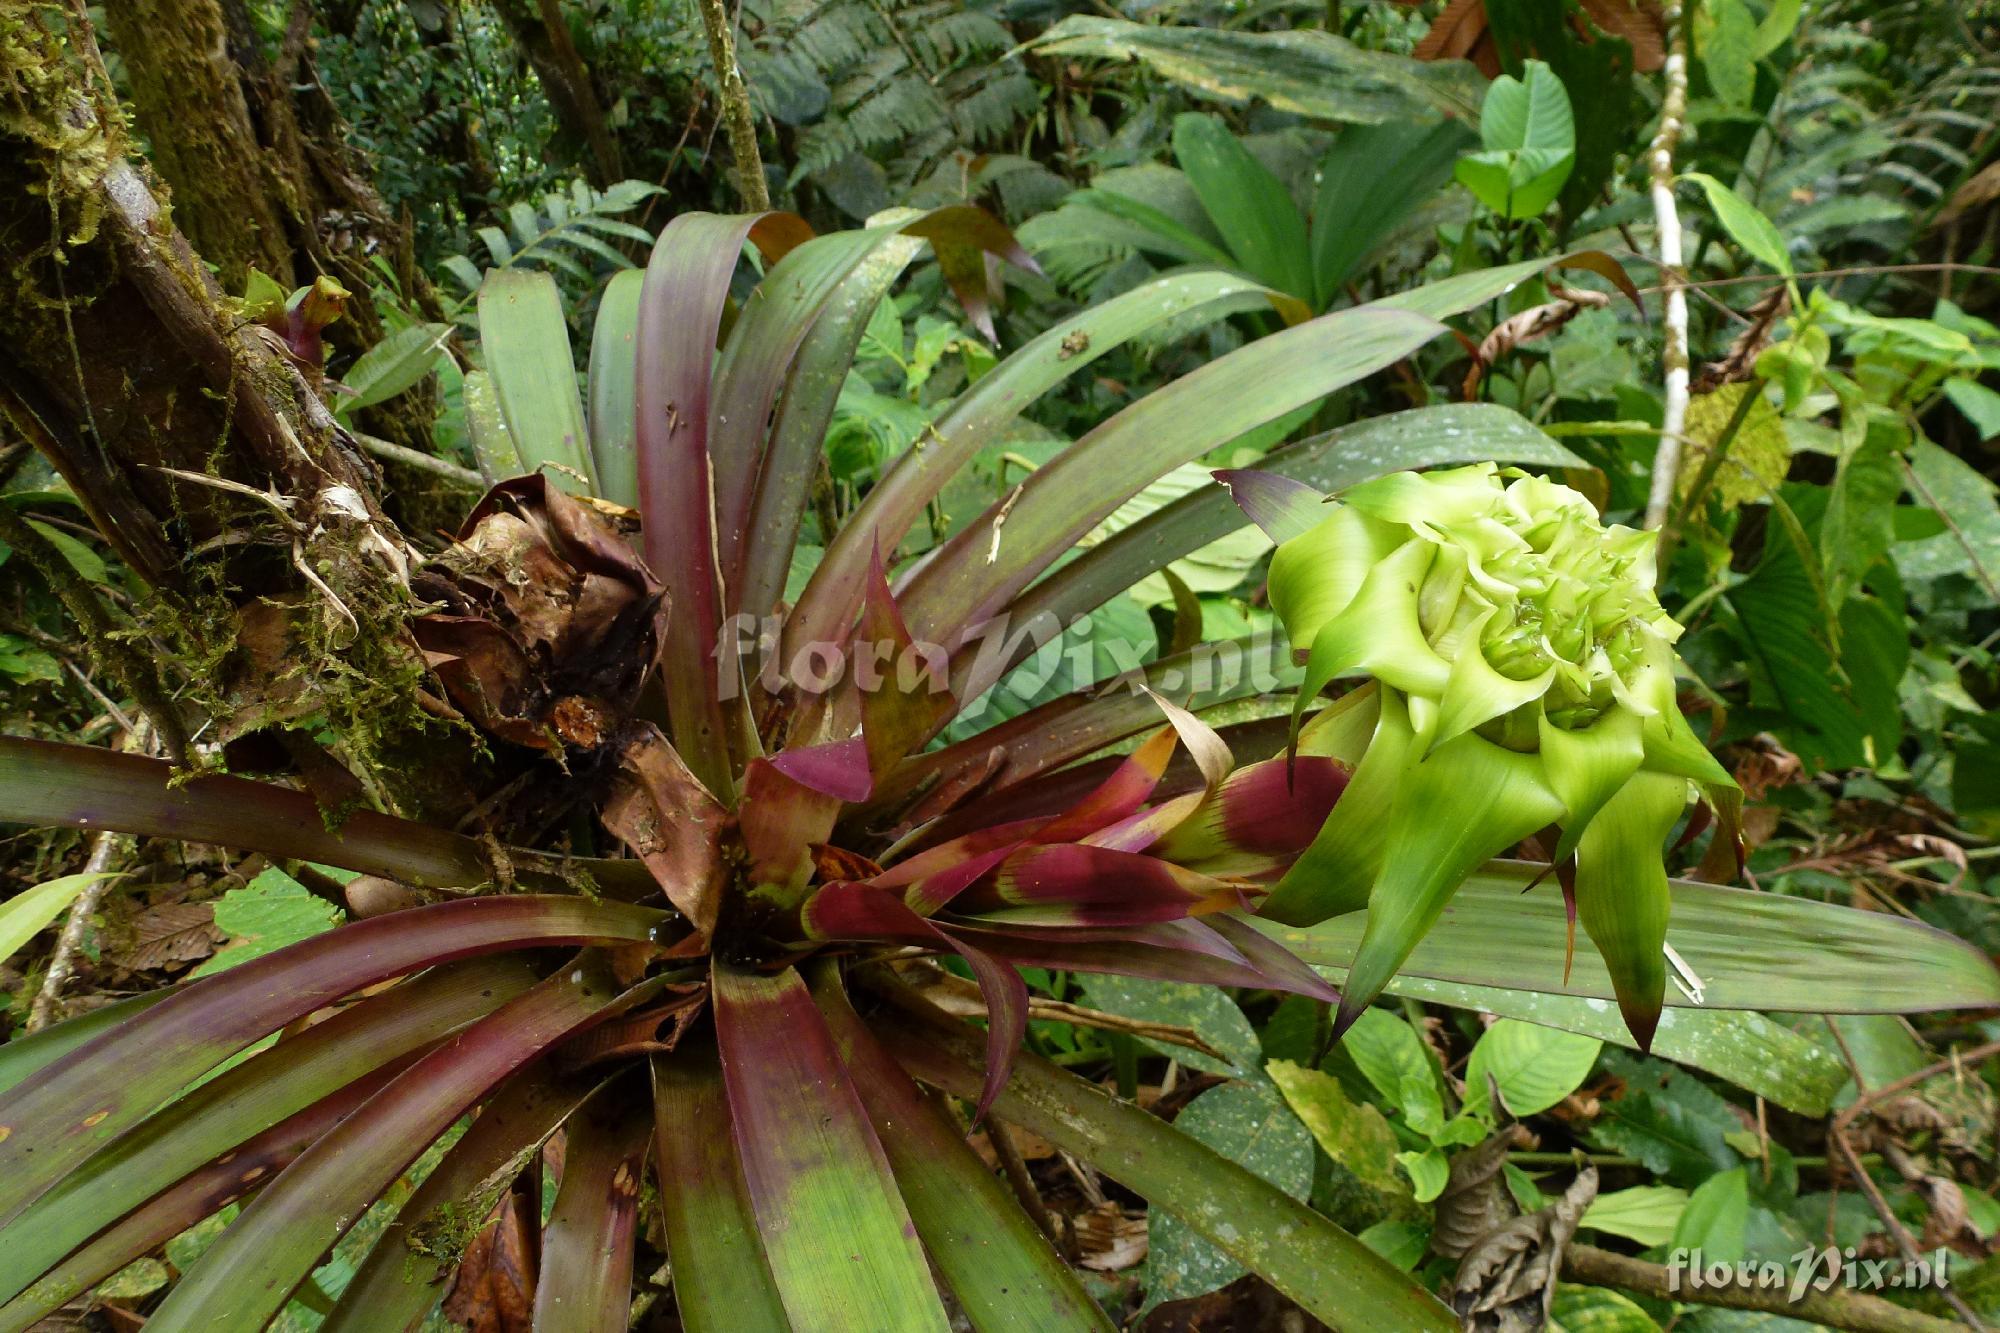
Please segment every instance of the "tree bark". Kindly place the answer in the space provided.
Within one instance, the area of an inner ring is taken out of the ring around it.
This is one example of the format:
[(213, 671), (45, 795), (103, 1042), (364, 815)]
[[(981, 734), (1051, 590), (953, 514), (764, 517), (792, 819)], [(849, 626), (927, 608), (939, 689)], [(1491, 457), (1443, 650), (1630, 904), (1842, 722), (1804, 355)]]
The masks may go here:
[[(113, 44), (125, 61), (137, 125), (147, 139), (153, 166), (170, 189), (175, 220), (200, 255), (219, 266), (226, 290), (241, 291), (245, 270), (254, 265), (289, 290), (328, 273), (359, 294), (380, 281), (367, 260), (375, 252), (390, 257), (408, 298), (436, 318), (434, 295), (412, 263), (409, 227), (392, 218), (347, 141), (347, 128), (307, 56), (312, 6), (294, 0), (277, 55), (267, 55), (244, 0), (105, 0)], [(336, 329), (335, 338), (358, 349), (378, 341), (381, 331), (369, 301), (352, 303), (348, 329)]]
[(588, 155), (588, 173), (593, 183), (602, 189), (625, 177), (620, 152), (610, 130), (587, 68), (575, 46), (557, 0), (496, 0), (496, 8), (513, 38), (534, 69), (563, 133)]
[(247, 267), (258, 267), (289, 289), (300, 283), (286, 207), (274, 194), (249, 104), (229, 57), (228, 36), (217, 0), (107, 0), (105, 11), (113, 44), (123, 57), (137, 126), (147, 139), (152, 162), (171, 189), (174, 221), (201, 253), (218, 265), (227, 288), (240, 292)]
[[(339, 429), (302, 371), (271, 332), (243, 319), (161, 205), (150, 173), (130, 159), (114, 96), (82, 14), (27, 0), (0, 0), (0, 271), (8, 275), (9, 299), (0, 303), (0, 439), (25, 438), (52, 461), (116, 552), (155, 594), (111, 634), (176, 696), (169, 709), (210, 719), (209, 741), (341, 710), (368, 718), (371, 758), (417, 746), (424, 672), (404, 625), (411, 550), (378, 504), (375, 469)], [(261, 657), (249, 641), (258, 620), (276, 626)], [(437, 780), (412, 764), (411, 784)]]

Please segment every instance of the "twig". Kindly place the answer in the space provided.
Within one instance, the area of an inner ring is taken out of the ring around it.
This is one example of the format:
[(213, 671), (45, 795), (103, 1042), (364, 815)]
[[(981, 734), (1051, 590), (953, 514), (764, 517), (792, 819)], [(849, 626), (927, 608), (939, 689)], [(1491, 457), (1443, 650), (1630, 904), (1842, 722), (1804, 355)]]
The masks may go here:
[(1795, 1302), (1787, 1289), (1743, 1285), (1701, 1285), (1676, 1280), (1667, 1267), (1588, 1246), (1572, 1244), (1565, 1252), (1561, 1274), (1566, 1280), (1587, 1285), (1612, 1286), (1662, 1300), (1778, 1314), (1859, 1333), (1957, 1333), (1960, 1324), (1909, 1309), (1865, 1293), (1834, 1288), (1824, 1291), (1804, 1291)]
[(1898, 459), (1911, 488), (1926, 505), (1936, 512), (1965, 553), (1980, 582), (1995, 601), (2000, 601), (2000, 587), (1979, 557), (1978, 551), (1961, 527), (1938, 501), (1907, 459), (1899, 454)]
[(1019, 1202), (1041, 1230), (1054, 1242), (1060, 1242), (1061, 1235), (1029, 1172), (1026, 1163), (1007, 1126), (996, 1117), (989, 1115), (984, 1126), (988, 1139)]
[[(1061, 1022), (1153, 1040), (1191, 1049), (1227, 1063), (1227, 1057), (1186, 1026), (1131, 1018), (1040, 997), (1030, 997), (1028, 1013), (1032, 1019)], [(910, 961), (899, 967), (904, 978), (937, 1007), (956, 1017), (986, 1019), (989, 1015), (976, 984), (926, 962)]]
[(1672, 4), (1663, 18), (1671, 44), (1664, 68), (1665, 87), (1659, 128), (1647, 152), (1661, 269), (1666, 273), (1663, 327), (1664, 395), (1662, 430), (1654, 461), (1644, 527), (1657, 530), (1665, 521), (1676, 490), (1689, 392), (1688, 318), (1686, 298), (1678, 277), (1682, 264), (1682, 230), (1674, 194), (1674, 154), (1684, 127), (1688, 95), (1687, 40), (1680, 4)]
[[(115, 858), (130, 840), (108, 828), (97, 835), (81, 873), (100, 877), (88, 884), (68, 908), (68, 915), (50, 957), (41, 985), (33, 1000), (25, 1028), (28, 1033), (36, 1033), (54, 1021), (61, 995), (73, 973), (89, 926), (116, 877), (107, 875)], [(121, 748), (128, 752), (142, 753), (151, 747), (152, 727), (144, 718), (127, 733)]]
[[(1953, 1056), (1874, 1089), (1865, 1089), (1862, 1074), (1844, 1040), (1839, 1042), (1859, 1092), (1855, 1101), (1828, 1124), (1828, 1145), (1845, 1159), (1852, 1175), (1906, 1262), (1915, 1263), (1920, 1259), (1917, 1244), (1867, 1170), (1846, 1134), (1861, 1112), (1890, 1095), (1916, 1085), (1933, 1076), (1961, 1067), (1966, 1062), (1980, 1060), (2000, 1052), (2000, 1042), (1993, 1042)], [(1978, 1331), (1987, 1327), (1957, 1292), (1945, 1287), (1943, 1295), (1967, 1326)], [(1829, 1021), (1828, 1025), (1839, 1039), (1838, 1028)]]
[(721, 0), (695, 0), (706, 31), (723, 105), (723, 116), (740, 193), (747, 211), (764, 212), (771, 207), (748, 91), (737, 61), (732, 21)]
[(352, 432), (355, 440), (365, 451), (379, 458), (419, 470), (482, 493), (488, 488), (482, 474), (441, 458), (370, 435)]

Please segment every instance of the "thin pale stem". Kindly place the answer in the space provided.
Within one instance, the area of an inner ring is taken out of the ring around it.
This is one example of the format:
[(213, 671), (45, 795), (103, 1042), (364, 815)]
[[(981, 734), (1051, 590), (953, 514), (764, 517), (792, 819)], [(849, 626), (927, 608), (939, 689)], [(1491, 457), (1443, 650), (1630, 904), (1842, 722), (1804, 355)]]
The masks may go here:
[(1680, 5), (1670, 5), (1664, 17), (1671, 45), (1664, 69), (1665, 88), (1660, 125), (1647, 153), (1661, 267), (1665, 275), (1664, 348), (1664, 393), (1662, 430), (1655, 456), (1644, 526), (1656, 530), (1665, 522), (1674, 496), (1680, 465), (1689, 392), (1688, 318), (1686, 297), (1679, 276), (1682, 265), (1682, 230), (1674, 193), (1674, 154), (1684, 127), (1688, 94), (1687, 38)]

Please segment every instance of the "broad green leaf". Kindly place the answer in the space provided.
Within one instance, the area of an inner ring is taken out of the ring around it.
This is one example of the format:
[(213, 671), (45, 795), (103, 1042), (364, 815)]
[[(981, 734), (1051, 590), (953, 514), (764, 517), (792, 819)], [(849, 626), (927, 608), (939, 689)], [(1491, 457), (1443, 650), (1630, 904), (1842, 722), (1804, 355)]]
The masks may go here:
[(1701, 55), (1712, 89), (1724, 104), (1738, 108), (1748, 108), (1755, 90), (1758, 30), (1745, 0), (1706, 0), (1703, 15), (1711, 20), (1700, 29), (1705, 39), (1701, 45)]
[(1316, 309), (1332, 304), (1349, 275), (1424, 203), (1450, 182), (1455, 157), (1471, 137), (1460, 120), (1449, 120), (1433, 124), (1400, 120), (1373, 126), (1351, 126), (1342, 130), (1319, 165), (1320, 180), (1310, 230)]
[(1379, 1009), (1367, 1009), (1340, 1040), (1371, 1085), (1401, 1111), (1411, 1128), (1427, 1136), (1437, 1133), (1444, 1123), (1442, 1096), (1435, 1067), (1420, 1038), (1407, 1022)]
[(794, 1328), (836, 1328), (862, 1310), (882, 1332), (948, 1329), (917, 1235), (879, 1142), (818, 1008), (795, 970), (768, 977), (718, 964), (713, 971), (717, 1033), (735, 1143), (772, 1277)]
[(92, 547), (65, 530), (43, 521), (31, 518), (26, 520), (27, 525), (48, 541), (67, 564), (79, 575), (90, 582), (102, 585), (109, 581), (109, 572), (103, 559)]
[(1597, 1195), (1583, 1215), (1579, 1226), (1632, 1240), (1645, 1247), (1661, 1246), (1675, 1236), (1677, 1224), (1688, 1204), (1689, 1193), (1676, 1187), (1645, 1185)]
[[(1894, 917), (1776, 894), (1672, 880), (1673, 914), (1667, 938), (1703, 985), (1704, 1007), (1814, 1013), (1897, 1013), (2000, 1006), (2000, 969), (1976, 949), (1942, 931)], [(1590, 950), (1577, 950), (1568, 984), (1564, 983), (1566, 923), (1562, 898), (1551, 884), (1523, 893), (1543, 867), (1495, 860), (1468, 878), (1401, 970), (1407, 976), (1609, 1001), (1614, 996), (1602, 964)], [(1318, 966), (1347, 967), (1362, 930), (1358, 913), (1299, 928), (1253, 918), (1260, 928), (1305, 960)], [(1668, 1006), (1697, 1007), (1672, 985), (1666, 996)]]
[[(1284, 1192), (1156, 1118), (1030, 1053), (1022, 1053), (993, 1113), (1040, 1135), (1146, 1198), (1156, 1208), (1174, 1213), (1226, 1253), (1334, 1328), (1394, 1328), (1400, 1333), (1447, 1333), (1458, 1326), (1450, 1312), (1370, 1248)], [(983, 1081), (984, 1036), (933, 1011), (920, 1017), (898, 1011), (881, 1019), (880, 1034), (898, 1061), (918, 1077), (963, 1098), (977, 1097)]]
[(1682, 174), (1681, 179), (1693, 181), (1702, 187), (1712, 210), (1725, 230), (1744, 251), (1777, 272), (1789, 276), (1794, 270), (1788, 250), (1775, 225), (1753, 204), (1721, 181), (1705, 173), (1690, 172)]
[(1734, 1264), (1744, 1257), (1746, 1228), (1749, 1221), (1749, 1181), (1747, 1168), (1738, 1167), (1713, 1176), (1695, 1188), (1671, 1234), (1671, 1242), (1675, 1248), (1700, 1249), (1708, 1260)]
[(480, 472), (489, 484), (522, 474), (525, 468), (490, 378), (485, 371), (467, 371), (463, 377), (461, 390), (467, 438)]
[(638, 502), (635, 401), (635, 341), (639, 298), (644, 274), (630, 270), (613, 275), (602, 293), (592, 335), (588, 378), (590, 447), (601, 497), (632, 508)]
[(383, 402), (413, 387), (431, 373), (442, 347), (453, 331), (449, 324), (419, 323), (391, 333), (357, 359), (341, 381), (352, 395), (335, 398), (336, 414), (344, 418), (361, 409)]
[[(1175, 1117), (1174, 1129), (1261, 1177), (1295, 1199), (1304, 1199), (1312, 1187), (1314, 1158), (1311, 1135), (1269, 1085), (1227, 1084), (1201, 1093)], [(1146, 1293), (1142, 1313), (1167, 1301), (1187, 1299), (1221, 1288), (1247, 1271), (1171, 1212), (1159, 1212), (1150, 1217), (1148, 1256), (1139, 1277)]]
[(1414, 1200), (1407, 1180), (1390, 1166), (1398, 1143), (1388, 1122), (1374, 1106), (1351, 1100), (1335, 1077), (1290, 1061), (1275, 1060), (1266, 1065), (1268, 1074), (1325, 1154), (1373, 1195), (1383, 1212), (1406, 1213)]
[(1504, 1017), (1481, 1036), (1469, 1058), (1464, 1077), (1469, 1105), (1479, 1111), (1489, 1107), (1488, 1076), (1496, 1082), (1506, 1112), (1518, 1120), (1545, 1110), (1561, 1101), (1583, 1084), (1596, 1060), (1601, 1044), (1595, 1039)]
[(1173, 151), (1209, 216), (1243, 268), (1259, 280), (1308, 303), (1314, 295), (1305, 224), (1285, 186), (1213, 115), (1189, 112), (1176, 118), (1173, 131)]
[(1361, 1233), (1359, 1239), (1404, 1272), (1412, 1272), (1428, 1253), (1431, 1230), (1428, 1223), (1391, 1220), (1373, 1224)]
[[(1745, 1011), (1669, 1007), (1664, 1010), (1650, 1050), (1657, 1056), (1708, 1072), (1798, 1113), (1814, 1117), (1826, 1115), (1849, 1074), (1840, 1059), (1825, 1048), (1760, 1014)], [(1405, 974), (1391, 983), (1387, 993), (1520, 1020), (1629, 1047), (1634, 1039), (1614, 1011), (1599, 1000), (1443, 981)], [(1323, 972), (1338, 986), (1342, 973), (1330, 967)]]
[(1549, 1333), (1659, 1333), (1660, 1327), (1643, 1308), (1621, 1293), (1604, 1288), (1577, 1286), (1564, 1283), (1557, 1286), (1550, 1314)]
[(53, 879), (27, 890), (0, 904), (0, 962), (3, 962), (58, 916), (91, 885), (116, 876), (117, 872), (66, 875)]
[(1899, 547), (1894, 554), (1898, 569), (1906, 580), (1934, 579), (1947, 574), (1966, 574), (1987, 587), (2000, 586), (2000, 494), (1989, 480), (1951, 452), (1920, 438), (1911, 449), (1909, 464), (1917, 483), (1911, 490), (1917, 502), (1934, 507), (1956, 529)]
[(1461, 157), (1456, 176), (1490, 211), (1511, 219), (1538, 217), (1557, 197), (1575, 164), (1576, 129), (1568, 95), (1561, 81), (1545, 62), (1528, 60), (1521, 80), (1504, 74), (1488, 87), (1479, 126), (1484, 150)]
[(1725, 1100), (1693, 1076), (1656, 1061), (1614, 1050), (1606, 1053), (1605, 1068), (1625, 1083), (1620, 1095), (1601, 1100), (1599, 1118), (1589, 1127), (1587, 1138), (1602, 1149), (1634, 1156), (1654, 1174), (1685, 1187), (1694, 1187), (1715, 1174), (1737, 1167), (1742, 1161), (1726, 1140), (1741, 1124)]
[(1988, 441), (2000, 435), (2000, 394), (1975, 379), (1963, 376), (1956, 376), (1946, 381), (1943, 387), (1944, 394), (1972, 423), (1978, 431), (1982, 441)]
[(1802, 11), (1802, 0), (1773, 0), (1755, 30), (1752, 46), (1753, 57), (1760, 60), (1774, 53), (1796, 30)]
[(595, 489), (584, 414), (561, 301), (554, 279), (548, 273), (521, 269), (490, 270), (480, 289), (478, 302), (482, 359), (524, 470), (533, 472), (549, 464), (551, 482), (570, 492)]
[(1256, 1080), (1261, 1075), (1262, 1051), (1255, 1029), (1224, 991), (1210, 986), (1093, 973), (1081, 978), (1087, 1006), (1125, 1017), (1189, 1027), (1228, 1059), (1228, 1064), (1187, 1048), (1138, 1038), (1155, 1051), (1203, 1072)]
[(1477, 116), (1480, 79), (1461, 62), (1422, 62), (1359, 48), (1340, 37), (1315, 29), (1256, 32), (1189, 26), (1159, 26), (1091, 15), (1071, 15), (1047, 30), (1034, 45), (1050, 54), (1142, 61), (1161, 75), (1201, 95), (1240, 105), (1259, 98), (1284, 111), (1319, 119), (1368, 124), (1411, 119), (1433, 121), (1441, 114), (1472, 120)]
[(1443, 1192), (1449, 1177), (1448, 1159), (1442, 1151), (1435, 1147), (1417, 1151), (1398, 1151), (1394, 1157), (1410, 1178), (1414, 1199), (1419, 1203), (1431, 1203)]
[(274, 865), (259, 873), (247, 886), (229, 891), (215, 904), (215, 924), (228, 938), (228, 944), (189, 974), (194, 977), (205, 977), (328, 931), (344, 921), (344, 912), (313, 893)]
[(1757, 397), (1732, 437), (1706, 491), (1706, 500), (1718, 502), (1726, 512), (1747, 504), (1765, 504), (1784, 479), (1790, 463), (1790, 448), (1779, 412), (1764, 395), (1761, 383), (1754, 381), (1723, 386), (1711, 392), (1692, 395), (1688, 404), (1685, 434), (1689, 448), (1687, 462), (1678, 480), (1681, 498), (1684, 503), (1747, 393)]

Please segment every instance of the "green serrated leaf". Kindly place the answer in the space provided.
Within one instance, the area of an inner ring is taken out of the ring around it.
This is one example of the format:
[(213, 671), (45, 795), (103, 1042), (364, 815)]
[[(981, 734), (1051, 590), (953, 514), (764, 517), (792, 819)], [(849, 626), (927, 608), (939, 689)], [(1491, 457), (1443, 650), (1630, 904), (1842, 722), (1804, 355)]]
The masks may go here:
[(215, 925), (229, 937), (230, 942), (191, 973), (195, 977), (207, 976), (330, 930), (344, 921), (344, 914), (278, 868), (270, 867), (261, 872), (249, 885), (226, 893), (215, 905)]

